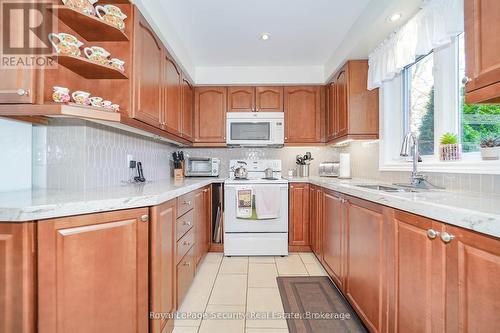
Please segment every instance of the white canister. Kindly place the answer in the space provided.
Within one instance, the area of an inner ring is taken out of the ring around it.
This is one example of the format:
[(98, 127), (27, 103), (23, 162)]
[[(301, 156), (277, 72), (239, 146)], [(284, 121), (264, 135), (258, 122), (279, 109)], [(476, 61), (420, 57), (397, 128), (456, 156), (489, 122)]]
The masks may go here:
[(350, 153), (340, 153), (339, 158), (340, 163), (339, 170), (339, 178), (351, 178)]

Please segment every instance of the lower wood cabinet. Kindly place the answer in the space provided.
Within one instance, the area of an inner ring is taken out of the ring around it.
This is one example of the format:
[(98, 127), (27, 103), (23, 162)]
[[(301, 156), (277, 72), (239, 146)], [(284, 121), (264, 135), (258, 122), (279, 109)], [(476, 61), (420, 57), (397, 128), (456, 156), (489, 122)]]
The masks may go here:
[(323, 197), (322, 188), (311, 184), (310, 189), (309, 213), (310, 231), (310, 244), (312, 252), (321, 260), (322, 256), (322, 227), (321, 223), (322, 219)]
[[(176, 240), (175, 226), (176, 216), (176, 201), (175, 199), (157, 206), (151, 207), (150, 212), (151, 219), (150, 228), (150, 278), (149, 293), (150, 311), (156, 313), (173, 313), (175, 310), (175, 300)], [(150, 319), (150, 333), (161, 333), (165, 327), (173, 327), (173, 320), (164, 319), (160, 320), (156, 319)]]
[(195, 256), (195, 263), (197, 268), (204, 255), (208, 252), (210, 245), (210, 232), (211, 210), (209, 207), (211, 207), (211, 188), (209, 187), (196, 191), (194, 198), (194, 215), (196, 235)]
[(179, 262), (177, 265), (177, 270), (176, 279), (177, 283), (176, 287), (177, 297), (177, 308), (181, 306), (183, 300), (194, 278), (196, 269), (195, 267), (196, 263), (195, 262), (196, 258), (195, 253), (195, 249), (193, 246)]
[(310, 185), (306, 183), (291, 183), (289, 187), (289, 245), (293, 251), (294, 249), (302, 250), (309, 249), (310, 242), (309, 233), (309, 191)]
[(136, 209), (78, 216), (42, 221), (37, 225), (38, 251), (38, 328), (39, 333), (50, 332), (148, 332), (148, 222), (148, 208)]

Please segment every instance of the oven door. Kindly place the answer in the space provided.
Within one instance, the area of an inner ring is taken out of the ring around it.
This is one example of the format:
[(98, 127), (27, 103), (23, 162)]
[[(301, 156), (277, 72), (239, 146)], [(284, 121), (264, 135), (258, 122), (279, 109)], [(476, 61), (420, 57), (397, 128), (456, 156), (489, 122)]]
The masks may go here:
[(259, 233), (260, 232), (288, 232), (288, 184), (258, 184), (259, 187), (279, 187), (280, 191), (280, 196), (276, 199), (280, 205), (280, 213), (278, 218), (268, 219), (243, 219), (237, 217), (237, 189), (242, 187), (251, 188), (258, 185), (245, 183), (240, 185), (228, 184), (225, 185), (224, 203), (224, 232), (230, 233), (247, 232)]
[(227, 144), (232, 145), (248, 145), (259, 146), (270, 145), (274, 143), (274, 123), (272, 120), (242, 119), (227, 119)]

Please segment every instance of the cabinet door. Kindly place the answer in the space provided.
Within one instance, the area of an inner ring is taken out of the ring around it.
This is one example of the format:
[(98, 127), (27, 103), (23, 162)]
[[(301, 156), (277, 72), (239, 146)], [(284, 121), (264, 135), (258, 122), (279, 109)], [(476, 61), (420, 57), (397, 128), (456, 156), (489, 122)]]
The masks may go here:
[(163, 89), (164, 96), (163, 111), (164, 118), (163, 121), (164, 128), (172, 134), (180, 135), (181, 129), (181, 73), (172, 59), (167, 56), (164, 59), (164, 66)]
[[(465, 29), (466, 63), (466, 74), (470, 81), (466, 84), (467, 100), (468, 103), (480, 102), (492, 100), (498, 103), (500, 99), (500, 3), (498, 0), (465, 0)], [(481, 88), (486, 88), (479, 92), (471, 93)]]
[(192, 140), (193, 136), (193, 121), (194, 107), (193, 109), (194, 101), (194, 89), (187, 79), (183, 78), (182, 83), (182, 109), (181, 126), (181, 130), (182, 136), (188, 139), (188, 140)]
[(0, 104), (31, 104), (35, 103), (35, 79), (36, 71), (21, 68), (19, 69), (0, 69), (0, 77), (2, 78), (0, 81)]
[(105, 213), (84, 215), (43, 221), (38, 224), (38, 324), (39, 332), (148, 332), (148, 223), (141, 220), (148, 218), (148, 208), (142, 208)]
[(133, 108), (130, 115), (134, 118), (156, 127), (160, 127), (162, 104), (162, 67), (163, 49), (155, 34), (139, 11), (136, 11), (136, 20), (134, 28), (133, 49), (134, 54), (133, 78), (134, 82), (133, 93)]
[(0, 332), (32, 333), (36, 332), (36, 310), (35, 306), (36, 302), (36, 273), (35, 224), (27, 222), (25, 223), (0, 223)]
[(204, 253), (207, 253), (209, 251), (211, 243), (211, 234), (212, 212), (212, 188), (213, 187), (209, 186), (205, 188), (204, 192), (205, 208), (204, 212), (205, 216), (205, 223), (204, 244), (205, 244), (204, 249)]
[(226, 139), (225, 133), (226, 121), (225, 115), (226, 113), (226, 88), (222, 87), (201, 87), (199, 88), (195, 88), (195, 142), (214, 143), (225, 143)]
[(498, 280), (500, 276), (500, 242), (498, 238), (490, 237), (456, 227), (446, 225), (446, 232), (455, 237), (446, 246), (446, 278), (445, 282), (446, 288), (446, 332), (500, 332), (500, 326), (500, 284)]
[(346, 235), (346, 256), (345, 295), (349, 301), (371, 332), (383, 332), (385, 307), (383, 303), (386, 298), (384, 294), (385, 286), (385, 264), (384, 233), (384, 219), (381, 205), (354, 198), (350, 198), (347, 204)]
[(322, 231), (323, 237), (322, 244), (324, 265), (327, 271), (341, 291), (344, 289), (344, 275), (345, 267), (344, 240), (345, 228), (342, 198), (334, 192), (330, 191), (324, 191), (323, 196), (323, 214)]
[(290, 185), (289, 196), (289, 246), (309, 246), (309, 184), (303, 183), (293, 183)]
[(283, 87), (256, 87), (255, 89), (256, 111), (261, 112), (283, 112)]
[(327, 140), (330, 140), (336, 137), (338, 130), (338, 122), (337, 111), (336, 107), (337, 99), (336, 85), (333, 81), (328, 87), (328, 94), (327, 117)]
[[(175, 309), (175, 270), (176, 264), (175, 249), (176, 241), (175, 236), (176, 202), (175, 199), (151, 208), (150, 249), (150, 305), (151, 303), (150, 311), (157, 313), (172, 313)], [(161, 320), (157, 319), (150, 319), (150, 328), (152, 333), (160, 333), (168, 323), (168, 319)]]
[(195, 250), (195, 265), (198, 265), (200, 261), (203, 257), (207, 250), (207, 235), (206, 237), (207, 229), (207, 212), (208, 206), (206, 201), (208, 189), (204, 188), (196, 192), (194, 196), (194, 211), (195, 231), (196, 235)]
[(348, 107), (347, 102), (348, 98), (347, 93), (347, 73), (345, 68), (337, 76), (336, 81), (335, 98), (334, 116), (335, 122), (336, 122), (334, 126), (336, 134), (335, 137), (346, 135), (348, 131)]
[[(438, 233), (442, 232), (443, 224), (429, 219), (403, 212), (396, 211), (393, 225), (395, 233), (394, 260), (394, 286), (393, 290), (395, 297), (391, 302), (390, 319), (395, 332), (444, 332), (444, 291), (443, 280), (445, 275), (444, 256), (444, 245), (438, 236), (433, 236), (432, 232)], [(431, 236), (427, 236), (429, 231)]]
[(295, 87), (284, 87), (285, 131), (285, 143), (314, 143), (321, 142), (321, 122), (320, 124), (321, 103), (320, 86), (299, 86)]
[(228, 112), (251, 112), (255, 111), (255, 87), (228, 87), (227, 91), (228, 101)]

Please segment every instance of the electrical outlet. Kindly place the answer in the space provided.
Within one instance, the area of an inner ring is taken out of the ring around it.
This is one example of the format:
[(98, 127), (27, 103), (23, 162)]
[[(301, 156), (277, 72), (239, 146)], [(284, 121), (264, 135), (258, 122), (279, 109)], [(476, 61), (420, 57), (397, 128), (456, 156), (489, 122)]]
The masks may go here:
[(134, 160), (134, 158), (132, 154), (127, 154), (127, 163), (126, 167), (129, 168), (130, 168), (131, 163), (130, 162)]

